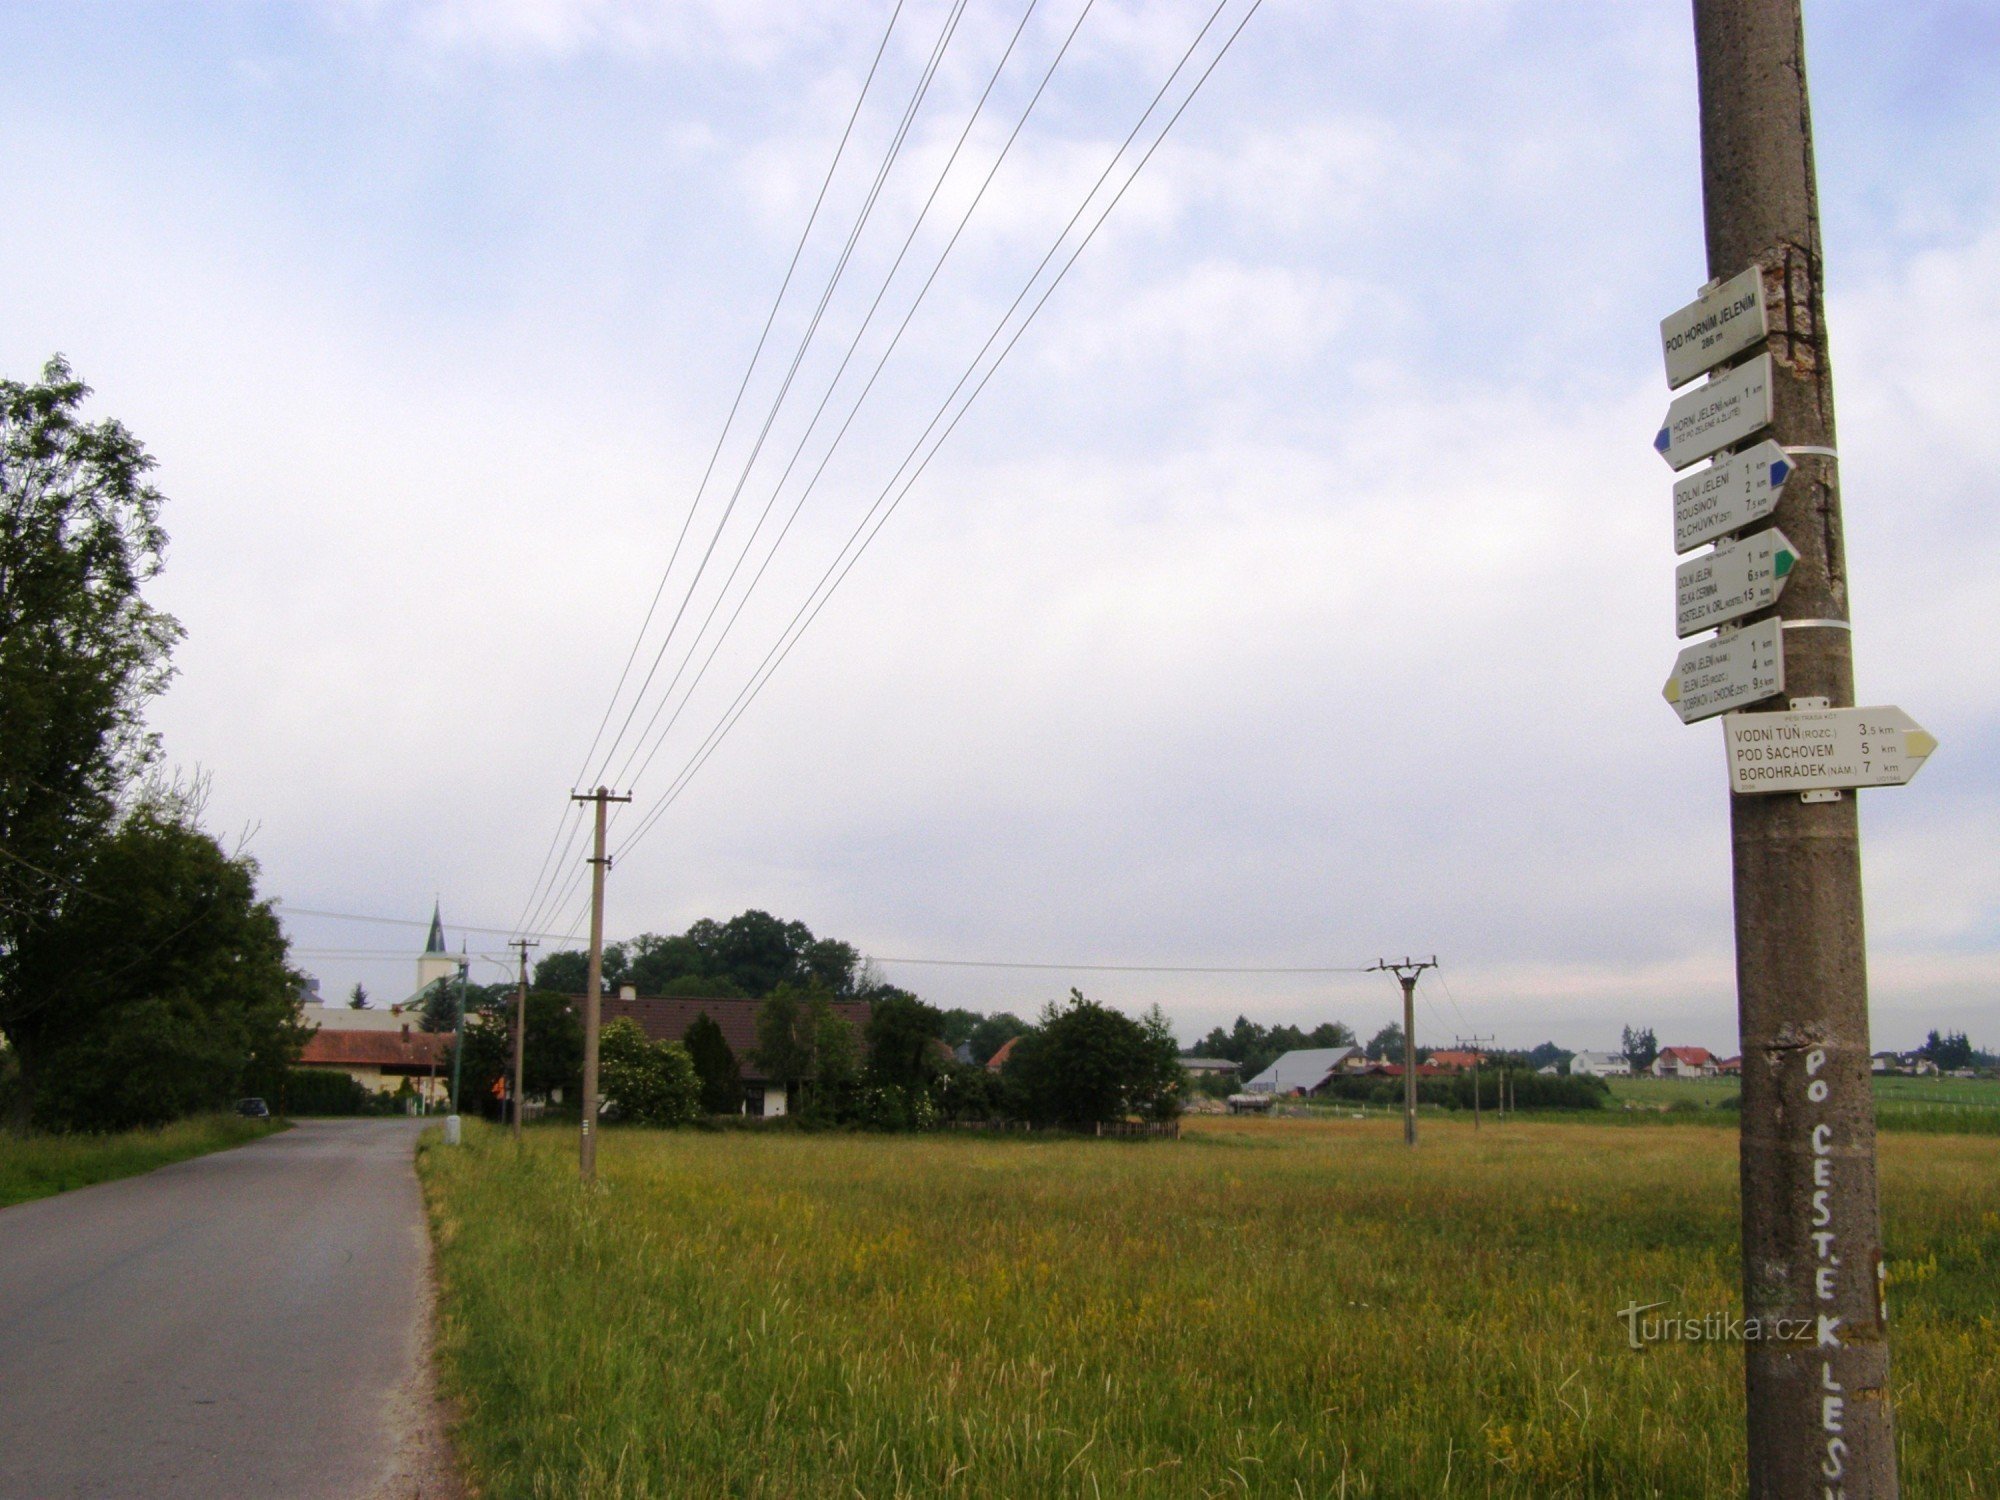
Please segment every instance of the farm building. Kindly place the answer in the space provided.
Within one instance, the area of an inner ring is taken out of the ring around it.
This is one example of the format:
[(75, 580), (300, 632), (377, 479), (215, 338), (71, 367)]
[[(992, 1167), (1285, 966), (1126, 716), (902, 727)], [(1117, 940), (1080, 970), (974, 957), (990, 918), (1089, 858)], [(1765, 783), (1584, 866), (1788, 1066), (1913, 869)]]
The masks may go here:
[(1440, 1072), (1464, 1072), (1484, 1064), (1484, 1055), (1476, 1051), (1458, 1050), (1440, 1050), (1431, 1052), (1427, 1060), (1432, 1068)]
[(1603, 1077), (1629, 1077), (1632, 1071), (1630, 1061), (1623, 1053), (1582, 1051), (1575, 1054), (1570, 1063), (1571, 1075)]
[(1351, 1060), (1365, 1060), (1359, 1048), (1348, 1046), (1331, 1048), (1294, 1050), (1284, 1054), (1245, 1085), (1245, 1092), (1252, 1094), (1312, 1094), (1320, 1091), (1331, 1077), (1344, 1070)]
[(1688, 1078), (1716, 1076), (1719, 1070), (1716, 1060), (1705, 1048), (1685, 1046), (1663, 1048), (1655, 1058), (1649, 1070), (1656, 1078)]
[[(737, 998), (642, 998), (628, 985), (615, 997), (605, 996), (600, 1009), (603, 1025), (622, 1018), (634, 1021), (651, 1041), (684, 1041), (688, 1029), (702, 1013), (716, 1023), (733, 1054), (745, 1086), (745, 1113), (754, 1116), (784, 1116), (793, 1102), (791, 1089), (767, 1077), (755, 1059), (757, 1047), (757, 1015), (762, 1000)], [(871, 1007), (866, 1001), (831, 1001), (830, 1009), (855, 1027), (857, 1043), (864, 1052)]]
[(427, 1104), (440, 1102), (449, 1095), (449, 1059), (452, 1036), (447, 1033), (426, 1033), (403, 1023), (396, 1031), (377, 1027), (333, 1028), (323, 1027), (308, 1038), (296, 1065), (302, 1069), (343, 1072), (363, 1086), (377, 1093), (394, 1093), (408, 1085)]
[(1237, 1074), (1240, 1070), (1240, 1065), (1232, 1059), (1189, 1056), (1182, 1056), (1178, 1060), (1183, 1070), (1195, 1077), (1224, 1077)]

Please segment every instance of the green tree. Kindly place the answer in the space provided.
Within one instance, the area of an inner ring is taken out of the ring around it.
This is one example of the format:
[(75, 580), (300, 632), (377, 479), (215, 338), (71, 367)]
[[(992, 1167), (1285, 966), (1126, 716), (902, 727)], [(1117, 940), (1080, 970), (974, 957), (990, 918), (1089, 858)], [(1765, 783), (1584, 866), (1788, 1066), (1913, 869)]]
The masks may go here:
[(348, 1004), (350, 1009), (357, 1010), (364, 1010), (370, 1007), (368, 992), (362, 983), (357, 982), (351, 990)]
[(754, 1059), (768, 1081), (788, 1089), (808, 1077), (812, 1062), (812, 1044), (804, 1025), (804, 1007), (800, 997), (788, 987), (767, 996), (758, 1009), (756, 1024), (758, 1042)]
[(876, 1085), (912, 1093), (924, 1091), (944, 1060), (937, 1045), (942, 1040), (943, 1016), (936, 1008), (905, 992), (896, 991), (872, 1000), (868, 1032), (870, 1081)]
[(570, 1102), (580, 1097), (583, 1044), (582, 1025), (566, 994), (536, 989), (527, 996), (523, 1067), (525, 1092), (531, 1097), (550, 1098), (559, 1089)]
[(823, 994), (814, 994), (806, 1001), (801, 1023), (811, 1044), (810, 1085), (808, 1096), (809, 1114), (817, 1120), (843, 1119), (849, 1112), (852, 1092), (861, 1072), (859, 1039), (854, 1024), (838, 1013)]
[(1628, 1061), (1634, 1074), (1649, 1067), (1658, 1056), (1659, 1049), (1652, 1027), (1639, 1030), (1627, 1026), (1622, 1029), (1622, 1040), (1621, 1051)]
[(155, 462), (117, 421), (84, 422), (78, 414), (89, 391), (59, 356), (48, 362), (38, 383), (0, 381), (0, 1029), (17, 1049), (21, 1070), (14, 1098), (18, 1120), (33, 1108), (41, 1011), (55, 1002), (23, 979), (22, 948), (49, 939), (79, 901), (79, 876), (116, 820), (120, 798), (157, 753), (156, 739), (143, 728), (143, 707), (170, 679), (169, 652), (182, 633), (176, 621), (147, 603), (140, 590), (160, 569), (167, 538), (158, 520), (163, 498), (147, 477)]
[(1949, 1032), (1942, 1035), (1933, 1028), (1929, 1033), (1920, 1053), (1927, 1057), (1942, 1071), (1972, 1067), (1975, 1050), (1965, 1032)]
[(1023, 1036), (1011, 1053), (1003, 1077), (1013, 1109), (1030, 1120), (1077, 1129), (1114, 1121), (1135, 1113), (1150, 1119), (1169, 1119), (1178, 1113), (1182, 1078), (1175, 1039), (1164, 1015), (1155, 1007), (1138, 1021), (1090, 1000), (1073, 988), (1067, 1002), (1047, 1005), (1038, 1026)]
[(992, 1058), (1006, 1042), (1029, 1030), (1028, 1023), (1012, 1012), (1003, 1011), (983, 1018), (973, 1028), (968, 1039), (974, 1061), (982, 1066)]
[(696, 1119), (700, 1106), (700, 1083), (686, 1048), (678, 1042), (654, 1043), (632, 1019), (618, 1018), (603, 1029), (600, 1038), (600, 1069), (604, 1096), (615, 1108), (615, 1117), (622, 1122), (652, 1126), (673, 1126)]
[(244, 1092), (276, 1094), (309, 1032), (300, 1020), (299, 977), (288, 965), (286, 941), (269, 903), (257, 898), (255, 863), (228, 854), (194, 823), (196, 809), (185, 796), (155, 791), (146, 795), (119, 825), (95, 843), (79, 869), (60, 920), (29, 931), (7, 958), (11, 980), (40, 1003), (16, 1006), (8, 1030), (39, 1124), (58, 1129), (113, 1130), (160, 1123), (197, 1109), (224, 1106)]
[(735, 1114), (741, 1110), (745, 1098), (738, 1063), (719, 1025), (703, 1011), (687, 1029), (683, 1040), (699, 1078), (701, 1109), (708, 1114)]
[(1364, 1050), (1371, 1060), (1401, 1063), (1404, 1049), (1404, 1034), (1400, 1023), (1391, 1022), (1380, 1029), (1370, 1040)]

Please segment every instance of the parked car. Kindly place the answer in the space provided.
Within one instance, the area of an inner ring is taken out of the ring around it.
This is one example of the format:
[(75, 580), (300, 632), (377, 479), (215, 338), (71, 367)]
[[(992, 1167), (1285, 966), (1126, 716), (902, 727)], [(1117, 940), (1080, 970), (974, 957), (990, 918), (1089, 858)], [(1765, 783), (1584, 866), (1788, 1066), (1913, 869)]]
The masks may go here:
[(236, 1107), (236, 1112), (241, 1116), (260, 1119), (269, 1118), (271, 1113), (265, 1100), (259, 1097), (251, 1097), (240, 1100)]

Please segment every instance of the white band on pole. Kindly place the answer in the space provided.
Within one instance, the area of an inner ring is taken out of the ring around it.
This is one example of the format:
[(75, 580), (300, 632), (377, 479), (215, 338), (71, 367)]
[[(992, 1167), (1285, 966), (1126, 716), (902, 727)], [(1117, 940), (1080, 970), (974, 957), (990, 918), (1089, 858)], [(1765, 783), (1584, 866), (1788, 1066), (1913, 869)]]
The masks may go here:
[(1784, 630), (1812, 628), (1828, 628), (1851, 631), (1851, 622), (1834, 619), (1787, 619), (1780, 622)]
[(1836, 460), (1838, 456), (1835, 449), (1822, 446), (1789, 446), (1782, 449), (1789, 456), (1816, 456)]

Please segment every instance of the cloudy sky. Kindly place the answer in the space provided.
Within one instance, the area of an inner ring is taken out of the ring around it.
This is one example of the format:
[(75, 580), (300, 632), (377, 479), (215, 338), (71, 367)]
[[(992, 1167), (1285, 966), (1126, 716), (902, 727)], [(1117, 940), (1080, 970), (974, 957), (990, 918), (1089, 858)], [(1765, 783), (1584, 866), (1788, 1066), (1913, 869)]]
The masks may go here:
[[(177, 682), (153, 713), (172, 763), (212, 774), (211, 824), (261, 860), (267, 889), (295, 908), (421, 920), (439, 896), (455, 935), (492, 954), (517, 924), (560, 936), (582, 911), (566, 793), (602, 778), (639, 797), (614, 826), (609, 929), (626, 934), (762, 906), (891, 957), (1314, 968), (1437, 952), (1419, 1029), (1600, 1047), (1628, 1023), (1734, 1050), (1727, 806), (1718, 726), (1682, 727), (1659, 695), (1674, 654), (1668, 474), (1649, 445), (1666, 403), (1655, 325), (1704, 280), (1691, 30), (1685, 1), (1266, 0), (783, 665), (673, 802), (649, 821), (877, 500), (996, 325), (1003, 345), (1250, 3), (1155, 1), (903, 0), (684, 0), (327, 0), (327, 4), (12, 4), (0, 10), (0, 372), (23, 379), (59, 350), (157, 454), (173, 547), (156, 595), (188, 627)], [(1862, 701), (1902, 704), (1943, 741), (1917, 783), (1863, 799), (1876, 1037), (1911, 1046), (1934, 1024), (2000, 1044), (2000, 571), (2000, 375), (2000, 17), (1982, 3), (1808, 5)], [(1186, 1037), (1237, 1014), (1375, 1029), (1398, 1007), (1385, 976), (1060, 973), (884, 965), (937, 1002), (1028, 1010), (1073, 982), (1121, 1006), (1163, 1003)], [(329, 991), (406, 992), (415, 929), (294, 916), (296, 945)], [(808, 221), (812, 226), (732, 424), (730, 407)], [(758, 439), (851, 235), (852, 248), (760, 448)]]

